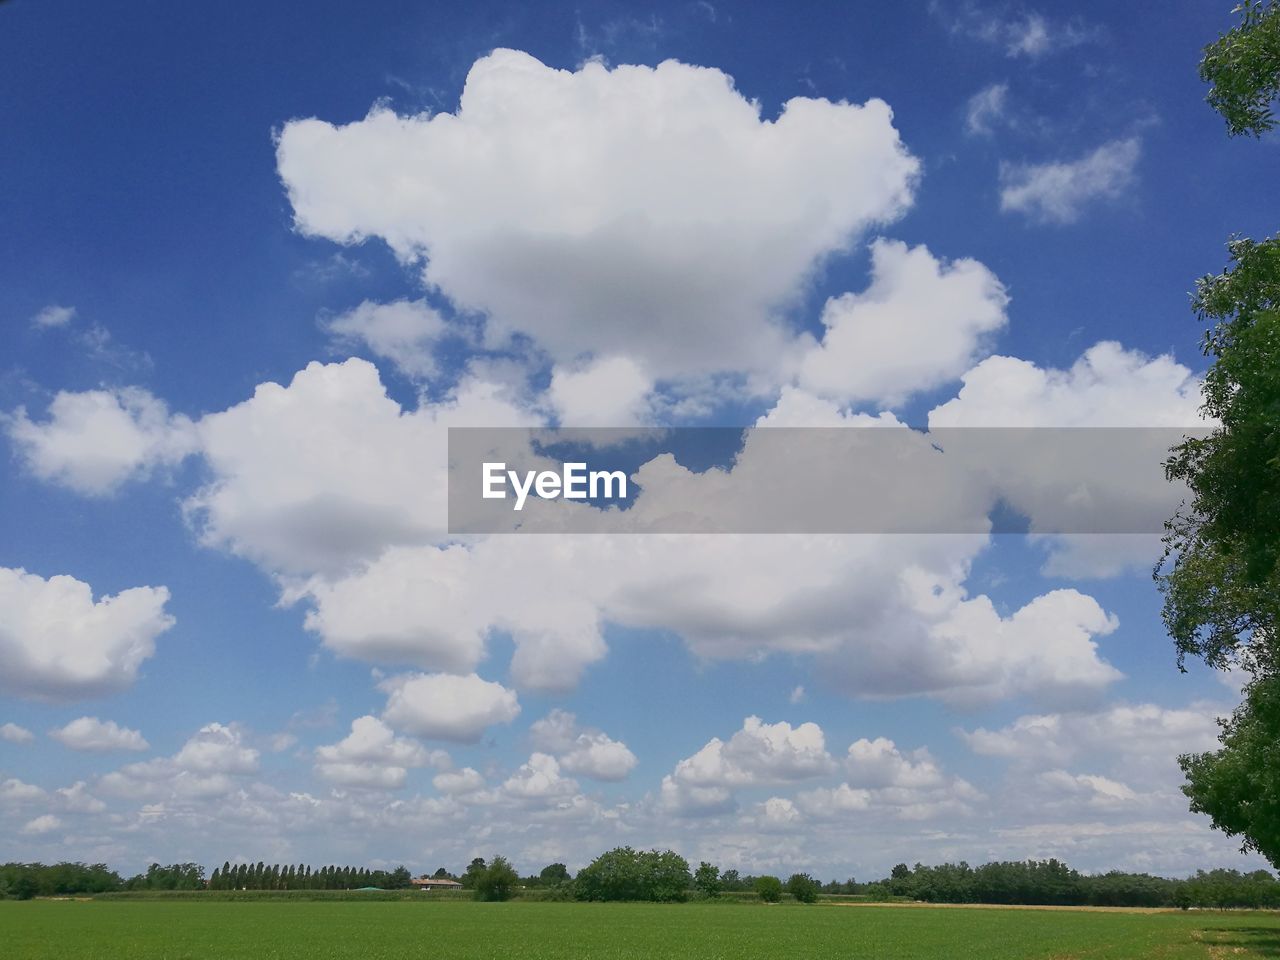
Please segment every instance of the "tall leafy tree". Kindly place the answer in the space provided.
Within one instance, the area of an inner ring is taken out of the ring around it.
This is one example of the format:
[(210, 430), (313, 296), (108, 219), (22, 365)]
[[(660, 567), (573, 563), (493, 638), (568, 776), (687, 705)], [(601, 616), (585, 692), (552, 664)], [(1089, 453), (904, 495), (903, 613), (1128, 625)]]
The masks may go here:
[[(1275, 750), (1280, 736), (1280, 528), (1280, 235), (1258, 242), (1237, 237), (1229, 245), (1231, 264), (1222, 274), (1200, 280), (1193, 305), (1207, 328), (1202, 347), (1212, 363), (1204, 384), (1204, 412), (1220, 424), (1208, 437), (1189, 439), (1174, 450), (1165, 467), (1169, 479), (1186, 482), (1191, 500), (1167, 525), (1166, 554), (1155, 574), (1164, 595), (1163, 619), (1178, 648), (1180, 666), (1190, 654), (1217, 668), (1239, 665), (1250, 674), (1243, 703), (1223, 726), (1220, 751), (1180, 757), (1192, 810), (1208, 814), (1217, 827), (1280, 866), (1280, 764)], [(1236, 9), (1241, 23), (1206, 48), (1199, 72), (1211, 86), (1208, 102), (1223, 115), (1231, 135), (1259, 135), (1275, 126), (1272, 104), (1280, 93), (1280, 5), (1274, 0), (1245, 0)]]

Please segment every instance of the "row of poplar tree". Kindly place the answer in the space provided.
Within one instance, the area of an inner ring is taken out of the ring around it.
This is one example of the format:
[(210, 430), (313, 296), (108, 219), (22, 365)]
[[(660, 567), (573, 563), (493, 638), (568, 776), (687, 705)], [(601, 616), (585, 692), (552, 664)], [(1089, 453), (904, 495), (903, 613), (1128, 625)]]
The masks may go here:
[(262, 862), (233, 865), (227, 860), (220, 869), (216, 867), (208, 882), (207, 889), (214, 890), (337, 890), (376, 887), (384, 889), (408, 889), (411, 885), (411, 873), (403, 865), (391, 871), (331, 865), (315, 868), (305, 864), (267, 865)]

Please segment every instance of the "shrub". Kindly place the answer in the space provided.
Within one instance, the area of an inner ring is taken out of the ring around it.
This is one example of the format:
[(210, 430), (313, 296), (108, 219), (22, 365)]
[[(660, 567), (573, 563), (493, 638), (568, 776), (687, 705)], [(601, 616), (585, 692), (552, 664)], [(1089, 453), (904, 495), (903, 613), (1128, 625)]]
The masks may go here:
[(809, 904), (816, 902), (820, 887), (819, 883), (806, 873), (795, 873), (789, 879), (786, 886), (787, 891), (799, 902)]
[(783, 885), (779, 878), (767, 875), (758, 877), (755, 882), (755, 890), (761, 900), (768, 903), (775, 903), (780, 901), (783, 890)]
[(693, 883), (696, 889), (700, 891), (707, 898), (719, 898), (723, 885), (720, 875), (719, 867), (704, 861), (700, 864), (693, 877)]
[(637, 851), (629, 847), (620, 847), (603, 854), (580, 872), (574, 882), (575, 897), (580, 900), (603, 901), (637, 900), (663, 902), (681, 902), (687, 899), (691, 879), (687, 861), (672, 851)]
[(516, 888), (519, 880), (518, 874), (505, 858), (498, 856), (483, 870), (479, 872), (475, 880), (475, 893), (476, 899), (490, 902), (503, 901), (510, 899)]

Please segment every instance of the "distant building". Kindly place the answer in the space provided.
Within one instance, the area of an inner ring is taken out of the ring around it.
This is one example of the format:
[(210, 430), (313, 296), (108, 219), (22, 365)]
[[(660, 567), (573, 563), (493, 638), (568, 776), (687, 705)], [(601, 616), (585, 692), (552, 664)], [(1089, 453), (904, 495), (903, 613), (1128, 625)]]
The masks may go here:
[(439, 879), (423, 876), (425, 877), (414, 878), (411, 882), (414, 887), (424, 890), (429, 891), (433, 889), (462, 889), (462, 884), (457, 881), (449, 879)]

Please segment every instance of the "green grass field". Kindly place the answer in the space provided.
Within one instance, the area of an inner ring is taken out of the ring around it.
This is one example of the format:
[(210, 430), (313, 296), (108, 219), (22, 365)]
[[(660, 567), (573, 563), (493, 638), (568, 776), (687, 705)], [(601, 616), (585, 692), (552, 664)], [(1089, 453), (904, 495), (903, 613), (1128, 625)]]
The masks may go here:
[(0, 955), (10, 960), (93, 958), (233, 960), (323, 960), (327, 958), (438, 958), (442, 960), (591, 958), (713, 960), (836, 958), (962, 958), (966, 960), (1029, 958), (1157, 958), (1280, 957), (1280, 915), (1258, 913), (1147, 913), (838, 906), (689, 905), (429, 902), (82, 902), (0, 902)]

